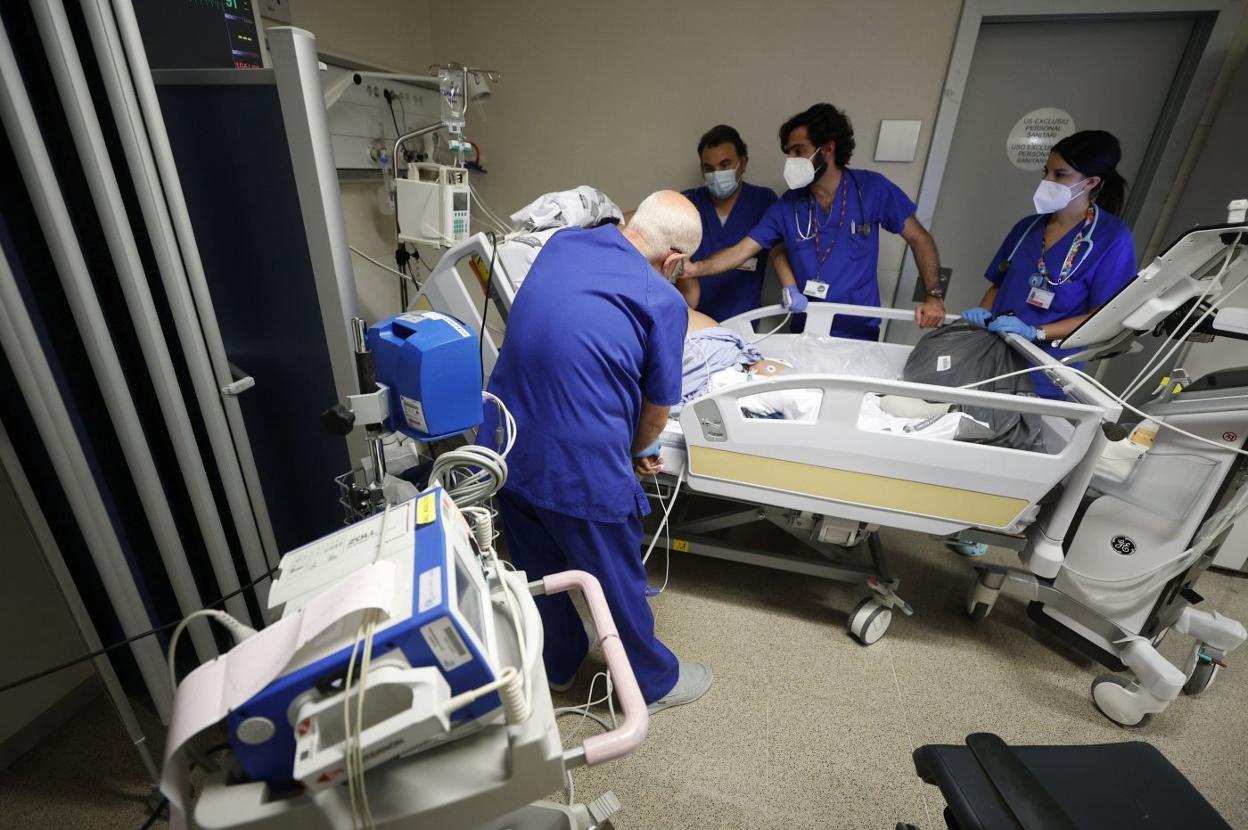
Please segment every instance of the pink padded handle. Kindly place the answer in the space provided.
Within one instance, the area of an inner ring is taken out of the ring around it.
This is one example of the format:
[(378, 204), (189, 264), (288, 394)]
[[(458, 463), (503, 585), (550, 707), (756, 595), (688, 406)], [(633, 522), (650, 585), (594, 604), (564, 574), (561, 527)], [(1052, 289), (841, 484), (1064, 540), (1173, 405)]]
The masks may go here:
[(599, 581), (590, 573), (579, 570), (570, 570), (546, 576), (543, 581), (545, 593), (554, 594), (578, 587), (584, 595), (611, 673), (614, 689), (623, 709), (623, 719), (616, 728), (605, 733), (586, 738), (582, 745), (587, 766), (592, 766), (622, 757), (638, 747), (646, 734), (648, 726), (648, 710), (621, 641)]

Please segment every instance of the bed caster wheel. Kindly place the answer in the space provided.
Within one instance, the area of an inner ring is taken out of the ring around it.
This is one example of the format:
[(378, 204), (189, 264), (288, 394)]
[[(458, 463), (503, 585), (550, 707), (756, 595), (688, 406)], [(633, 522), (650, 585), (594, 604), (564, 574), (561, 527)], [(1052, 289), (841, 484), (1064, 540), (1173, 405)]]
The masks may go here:
[(881, 639), (891, 624), (893, 615), (891, 609), (871, 597), (866, 597), (858, 604), (849, 615), (849, 629), (851, 634), (864, 645), (871, 645)]
[(1132, 727), (1140, 727), (1145, 725), (1152, 719), (1152, 713), (1146, 710), (1150, 703), (1149, 696), (1134, 683), (1112, 674), (1102, 674), (1093, 681), (1091, 689), (1092, 698), (1098, 710), (1106, 717), (1121, 726)]
[(1183, 688), (1184, 693), (1194, 696), (1199, 694), (1206, 690), (1216, 677), (1220, 666), (1211, 662), (1198, 662), (1188, 679)]
[(1000, 594), (1000, 587), (991, 587), (985, 583), (985, 576), (981, 573), (972, 584), (966, 599), (966, 612), (970, 619), (976, 621), (984, 619), (989, 614)]

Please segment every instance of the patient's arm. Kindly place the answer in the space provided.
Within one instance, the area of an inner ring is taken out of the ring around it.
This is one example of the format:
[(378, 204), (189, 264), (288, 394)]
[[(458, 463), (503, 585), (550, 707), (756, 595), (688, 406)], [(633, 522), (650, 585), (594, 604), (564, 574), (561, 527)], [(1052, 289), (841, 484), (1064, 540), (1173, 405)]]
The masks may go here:
[[(631, 454), (635, 455), (649, 447), (657, 441), (666, 425), (670, 412), (670, 406), (658, 406), (643, 398), (639, 420), (631, 447)], [(650, 475), (661, 471), (662, 467), (656, 456), (644, 458), (633, 458), (634, 468), (640, 475)]]
[(683, 274), (690, 278), (698, 278), (720, 274), (738, 267), (751, 257), (756, 255), (762, 248), (752, 237), (746, 236), (733, 246), (723, 249), (704, 259), (697, 261), (686, 261)]
[(701, 289), (699, 280), (686, 278), (678, 278), (675, 284), (677, 288), (681, 293), (690, 309), (694, 309), (699, 305)]

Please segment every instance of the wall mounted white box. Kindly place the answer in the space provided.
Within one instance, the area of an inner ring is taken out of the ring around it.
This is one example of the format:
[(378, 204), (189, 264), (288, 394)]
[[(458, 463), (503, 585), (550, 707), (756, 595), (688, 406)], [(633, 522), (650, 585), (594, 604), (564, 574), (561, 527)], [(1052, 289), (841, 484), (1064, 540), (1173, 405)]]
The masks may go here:
[(921, 125), (921, 120), (881, 120), (875, 156), (875, 161), (896, 162), (914, 162)]

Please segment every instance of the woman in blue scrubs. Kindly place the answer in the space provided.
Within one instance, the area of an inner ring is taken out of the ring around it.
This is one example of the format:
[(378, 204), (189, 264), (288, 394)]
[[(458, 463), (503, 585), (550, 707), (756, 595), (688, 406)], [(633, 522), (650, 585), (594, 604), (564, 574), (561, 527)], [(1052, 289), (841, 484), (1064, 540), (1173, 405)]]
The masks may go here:
[[(792, 117), (780, 127), (779, 138), (786, 157), (783, 177), (791, 189), (768, 209), (756, 227), (741, 241), (702, 260), (684, 264), (685, 277), (701, 279), (728, 271), (762, 250), (783, 241), (791, 270), (780, 255), (773, 259), (782, 287), (782, 303), (794, 316), (790, 329), (802, 332), (805, 323), (804, 310), (810, 300), (877, 306), (880, 302), (877, 272), (880, 227), (903, 237), (913, 251), (928, 297), (914, 312), (919, 326), (940, 326), (944, 320), (943, 292), (939, 282), (939, 265), (935, 243), (915, 215), (915, 205), (898, 187), (880, 173), (847, 167), (855, 147), (853, 128), (845, 114), (829, 103), (819, 103)], [(831, 332), (836, 336), (877, 340), (878, 318), (837, 317)]]
[[(992, 283), (978, 306), (962, 312), (963, 319), (996, 332), (1017, 334), (1038, 343), (1058, 359), (1074, 351), (1054, 347), (1115, 294), (1136, 275), (1136, 259), (1131, 231), (1119, 217), (1125, 201), (1126, 182), (1116, 169), (1122, 153), (1118, 139), (1106, 131), (1092, 130), (1074, 133), (1058, 142), (1051, 151), (1033, 200), (1037, 213), (1023, 218), (1010, 230), (984, 276)], [(1037, 394), (1052, 398), (1064, 398), (1060, 390), (1041, 373), (1032, 374)]]
[[(702, 243), (692, 258), (699, 259), (740, 242), (758, 223), (765, 212), (778, 199), (773, 191), (744, 181), (748, 158), (748, 149), (737, 130), (730, 126), (721, 124), (706, 132), (699, 141), (697, 148), (705, 185), (682, 193), (697, 207), (702, 226)], [(768, 249), (763, 249), (734, 269), (713, 277), (677, 280), (677, 286), (690, 306), (717, 320), (724, 320), (759, 307), (769, 255)]]

